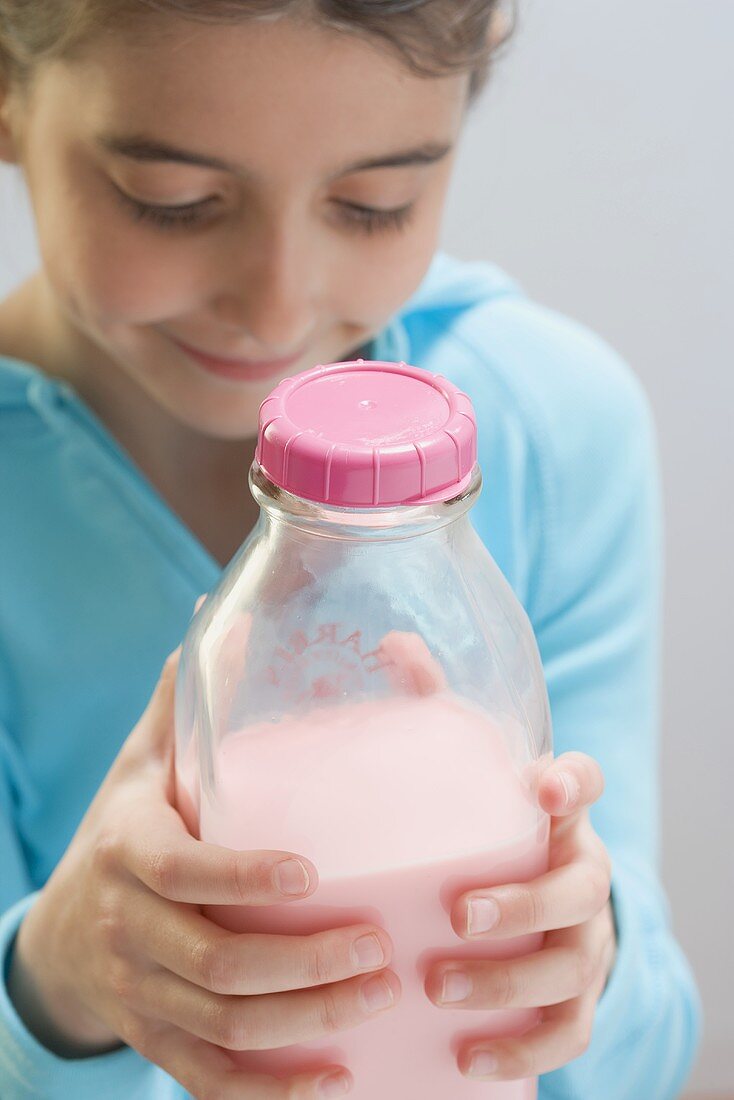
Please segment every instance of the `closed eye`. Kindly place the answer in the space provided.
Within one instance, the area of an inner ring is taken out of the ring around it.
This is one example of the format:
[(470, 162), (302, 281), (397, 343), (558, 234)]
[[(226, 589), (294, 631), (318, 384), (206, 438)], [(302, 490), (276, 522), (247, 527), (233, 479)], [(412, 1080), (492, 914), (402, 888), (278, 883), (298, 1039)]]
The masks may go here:
[[(144, 203), (133, 198), (113, 184), (114, 191), (126, 208), (136, 220), (150, 222), (160, 227), (172, 229), (203, 224), (207, 220), (219, 201), (215, 195), (192, 203), (180, 205), (167, 205)], [(383, 230), (400, 229), (408, 223), (415, 207), (413, 203), (391, 209), (375, 208), (335, 199), (335, 205), (340, 209), (340, 216), (348, 227), (356, 228), (370, 234)]]

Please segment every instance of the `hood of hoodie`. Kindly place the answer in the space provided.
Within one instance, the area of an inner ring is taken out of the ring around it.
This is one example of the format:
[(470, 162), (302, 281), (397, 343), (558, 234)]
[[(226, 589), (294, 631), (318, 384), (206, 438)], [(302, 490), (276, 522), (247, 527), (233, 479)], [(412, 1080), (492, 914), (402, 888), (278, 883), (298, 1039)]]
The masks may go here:
[(369, 357), (376, 360), (391, 361), (409, 361), (411, 356), (410, 328), (428, 314), (451, 312), (461, 312), (490, 299), (510, 294), (523, 294), (520, 285), (495, 264), (485, 261), (463, 261), (439, 249), (435, 254), (423, 279), (417, 289), (368, 346)]

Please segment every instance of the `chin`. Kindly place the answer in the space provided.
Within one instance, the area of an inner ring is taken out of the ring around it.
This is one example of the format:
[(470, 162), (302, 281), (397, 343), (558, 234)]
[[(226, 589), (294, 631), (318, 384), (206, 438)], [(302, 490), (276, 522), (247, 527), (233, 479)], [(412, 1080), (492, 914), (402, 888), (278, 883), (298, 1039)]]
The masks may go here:
[(233, 441), (251, 439), (257, 435), (259, 407), (276, 382), (249, 394), (237, 396), (224, 392), (217, 398), (210, 397), (203, 399), (195, 393), (190, 393), (188, 400), (182, 401), (180, 393), (166, 395), (165, 399), (158, 397), (159, 402), (176, 421), (198, 433), (213, 438)]
[(143, 375), (138, 374), (138, 380), (147, 391), (150, 398), (176, 422), (206, 436), (223, 440), (245, 440), (257, 436), (259, 407), (282, 378), (305, 368), (299, 365), (291, 371), (252, 383), (238, 383), (207, 376), (197, 368), (184, 363), (175, 365), (159, 364), (156, 371)]

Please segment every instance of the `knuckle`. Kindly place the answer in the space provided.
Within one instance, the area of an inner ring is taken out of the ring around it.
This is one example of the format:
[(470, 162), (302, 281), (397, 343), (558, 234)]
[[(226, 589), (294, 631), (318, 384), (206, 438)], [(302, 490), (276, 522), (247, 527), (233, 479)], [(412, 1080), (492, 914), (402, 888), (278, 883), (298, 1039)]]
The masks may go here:
[(610, 883), (613, 868), (610, 854), (606, 846), (596, 833), (597, 837), (596, 853), (599, 862), (603, 868), (607, 882)]
[(588, 1049), (590, 1045), (591, 1037), (590, 1032), (585, 1028), (575, 1033), (573, 1039), (571, 1046), (571, 1055), (572, 1059), (581, 1057)]
[(128, 926), (123, 915), (124, 909), (111, 898), (100, 899), (95, 925), (99, 936), (104, 947), (111, 955), (119, 955), (127, 945), (128, 939)]
[(217, 1044), (232, 1050), (243, 1050), (249, 1047), (249, 1031), (241, 1009), (229, 1004), (218, 998), (213, 998), (208, 1003), (206, 1011), (208, 1029)]
[(492, 996), (493, 1003), (500, 1007), (509, 1007), (514, 1001), (518, 992), (517, 986), (509, 967), (505, 965), (498, 965), (491, 970)]
[(119, 957), (112, 960), (109, 965), (108, 979), (109, 987), (116, 998), (124, 1005), (128, 1005), (135, 1001), (140, 979), (135, 967), (125, 957)]
[(258, 889), (258, 879), (265, 877), (264, 868), (259, 872), (248, 859), (233, 853), (231, 857), (231, 863), (228, 873), (230, 880), (234, 882), (237, 896), (244, 903), (251, 901), (253, 896), (263, 891)]
[(595, 912), (603, 908), (610, 896), (610, 879), (605, 870), (594, 864), (589, 870), (586, 880), (589, 893), (589, 900), (590, 906)]
[(194, 962), (194, 969), (203, 987), (214, 993), (226, 994), (232, 991), (232, 969), (224, 944), (202, 936), (191, 948)]
[(574, 1022), (570, 1029), (569, 1043), (570, 1051), (570, 1058), (573, 1059), (580, 1057), (588, 1050), (591, 1043), (593, 1024), (593, 1017), (589, 1017), (588, 1013), (584, 1013), (575, 1018)]
[(579, 992), (586, 990), (591, 985), (595, 978), (597, 970), (597, 962), (593, 956), (587, 951), (579, 950), (576, 955), (576, 961), (577, 969), (576, 973), (577, 985)]
[(323, 990), (318, 1002), (319, 1020), (320, 1025), (324, 1033), (331, 1033), (340, 1029), (341, 1025), (341, 1015), (338, 1008), (337, 999), (332, 991), (327, 986)]
[(123, 841), (121, 836), (117, 831), (110, 828), (104, 828), (98, 836), (92, 854), (92, 862), (95, 870), (106, 876), (122, 862), (122, 855)]
[(179, 873), (178, 859), (175, 853), (166, 849), (154, 851), (149, 855), (148, 866), (149, 880), (152, 888), (158, 895), (171, 900), (176, 900), (176, 889)]
[(544, 924), (546, 908), (541, 893), (535, 889), (527, 889), (522, 891), (520, 897), (520, 901), (522, 914), (522, 925), (530, 931), (543, 928)]
[(323, 944), (316, 936), (307, 941), (304, 959), (304, 978), (309, 985), (318, 986), (325, 984), (329, 981), (330, 962)]

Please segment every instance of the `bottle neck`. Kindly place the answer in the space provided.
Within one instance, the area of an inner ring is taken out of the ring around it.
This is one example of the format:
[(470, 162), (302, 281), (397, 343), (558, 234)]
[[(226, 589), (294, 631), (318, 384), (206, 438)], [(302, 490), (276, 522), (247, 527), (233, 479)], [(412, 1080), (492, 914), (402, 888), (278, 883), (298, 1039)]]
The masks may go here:
[(250, 490), (261, 510), (261, 515), (272, 521), (288, 524), (316, 537), (349, 541), (386, 541), (407, 539), (445, 527), (466, 514), (478, 498), (482, 485), (480, 468), (476, 465), (469, 484), (459, 496), (443, 501), (376, 508), (350, 508), (330, 506), (293, 495), (271, 481), (255, 460), (249, 471)]

